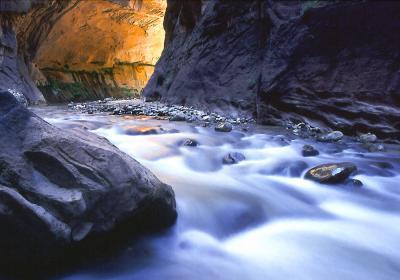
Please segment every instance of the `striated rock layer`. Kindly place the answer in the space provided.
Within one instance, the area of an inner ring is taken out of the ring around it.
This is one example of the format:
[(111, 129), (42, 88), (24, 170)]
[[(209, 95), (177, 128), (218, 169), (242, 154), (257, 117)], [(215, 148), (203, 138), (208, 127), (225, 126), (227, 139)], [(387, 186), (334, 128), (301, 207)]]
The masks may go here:
[(162, 50), (164, 41), (164, 33), (162, 22), (167, 2), (163, 0), (85, 0), (43, 1), (27, 1), (24, 7), (10, 4), (6, 6), (0, 6), (1, 17), (9, 17), (9, 34), (13, 34), (12, 47), (16, 56), (15, 61), (19, 61), (21, 65), (16, 73), (12, 73), (8, 76), (15, 80), (20, 79), (21, 74), (26, 75), (23, 79), (30, 87), (13, 87), (26, 92), (28, 99), (32, 102), (43, 101), (43, 97), (34, 86), (37, 85), (48, 102), (63, 102), (71, 100), (87, 100), (108, 97), (126, 97), (139, 95), (154, 70), (154, 65), (158, 59)]
[(196, 0), (191, 1), (169, 0), (164, 23), (166, 30), (165, 49), (143, 94), (149, 99), (159, 99), (171, 103), (191, 105), (225, 111), (233, 109), (240, 115), (254, 115), (262, 124), (281, 124), (290, 121), (305, 121), (341, 130), (349, 134), (372, 131), (382, 137), (400, 137), (400, 66), (398, 62), (400, 54), (400, 38), (395, 31), (399, 26), (400, 3), (396, 1), (324, 1)]

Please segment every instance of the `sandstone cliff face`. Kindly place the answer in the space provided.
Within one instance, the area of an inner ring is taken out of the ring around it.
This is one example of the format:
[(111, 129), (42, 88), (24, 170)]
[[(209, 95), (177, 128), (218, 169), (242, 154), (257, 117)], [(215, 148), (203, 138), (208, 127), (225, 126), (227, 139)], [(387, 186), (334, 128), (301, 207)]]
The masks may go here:
[[(16, 74), (8, 75), (16, 79), (20, 78), (18, 74), (25, 72), (31, 88), (22, 88), (31, 102), (43, 98), (29, 78), (40, 88), (48, 102), (63, 102), (71, 100), (82, 100), (103, 98), (111, 96), (117, 97), (137, 95), (144, 87), (151, 75), (162, 50), (164, 41), (164, 33), (162, 22), (167, 2), (160, 0), (71, 0), (58, 1), (35, 1), (27, 2), (23, 9), (17, 5), (1, 6), (2, 18), (7, 14), (10, 22), (10, 34), (15, 33), (17, 38), (14, 48), (14, 52), (24, 69), (17, 69)], [(18, 14), (23, 12), (28, 12), (22, 15)]]
[(400, 79), (399, 74), (400, 38), (395, 31), (399, 26), (400, 3), (395, 1), (372, 2), (368, 1), (254, 1), (201, 0), (189, 1), (169, 0), (164, 23), (166, 30), (166, 46), (144, 94), (148, 99), (157, 98), (169, 102), (223, 110), (233, 107), (238, 114), (253, 114), (260, 123), (273, 124), (304, 120), (342, 130), (350, 134), (371, 131), (383, 137), (388, 136), (400, 137)]

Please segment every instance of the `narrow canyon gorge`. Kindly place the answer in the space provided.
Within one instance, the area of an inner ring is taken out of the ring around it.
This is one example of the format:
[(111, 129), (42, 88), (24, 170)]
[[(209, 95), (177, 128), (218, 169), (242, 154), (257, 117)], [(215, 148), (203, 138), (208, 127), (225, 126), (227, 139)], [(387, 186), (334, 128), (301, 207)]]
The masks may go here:
[[(3, 18), (3, 32), (4, 40), (9, 40), (9, 51), (14, 51), (13, 72), (4, 76), (3, 80), (11, 79), (15, 89), (25, 92), (31, 103), (43, 102), (54, 103), (102, 99), (108, 97), (138, 97), (149, 79), (160, 56), (164, 43), (163, 19), (166, 7), (166, 1), (111, 1), (101, 0), (87, 1), (75, 0), (73, 1), (38, 1), (27, 7), (25, 13), (17, 16), (8, 15)], [(25, 8), (19, 6), (19, 1), (15, 1), (14, 7), (9, 0), (10, 4), (4, 9), (15, 10)]]
[(400, 242), (398, 224), (400, 209), (400, 48), (400, 1), (386, 0), (9, 0), (0, 1), (0, 279), (122, 279), (259, 280), (263, 279), (400, 280), (400, 254), (393, 244)]

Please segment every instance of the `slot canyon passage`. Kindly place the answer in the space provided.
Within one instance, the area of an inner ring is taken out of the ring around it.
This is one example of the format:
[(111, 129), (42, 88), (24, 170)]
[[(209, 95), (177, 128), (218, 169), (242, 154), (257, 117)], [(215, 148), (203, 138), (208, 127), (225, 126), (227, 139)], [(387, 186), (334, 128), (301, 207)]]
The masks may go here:
[(396, 280), (400, 278), (400, 82), (400, 1), (367, 1), (181, 0), (0, 0), (0, 279), (222, 279), (343, 279)]

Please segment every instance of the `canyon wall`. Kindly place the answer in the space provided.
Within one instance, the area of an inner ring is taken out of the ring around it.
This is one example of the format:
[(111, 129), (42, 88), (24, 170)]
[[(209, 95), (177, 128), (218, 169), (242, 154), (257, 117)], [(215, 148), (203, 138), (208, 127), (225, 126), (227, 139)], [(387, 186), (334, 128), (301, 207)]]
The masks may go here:
[[(8, 19), (9, 32), (14, 38), (14, 56), (13, 61), (19, 61), (23, 68), (16, 68), (16, 72), (8, 76), (20, 81), (22, 73), (26, 74), (24, 79), (31, 87), (20, 87), (30, 101), (34, 102), (43, 99), (42, 92), (47, 102), (60, 102), (99, 99), (107, 97), (130, 97), (139, 95), (154, 70), (154, 66), (162, 51), (164, 42), (164, 32), (162, 23), (166, 5), (165, 0), (71, 0), (41, 1), (37, 0), (26, 3), (23, 9), (17, 5), (0, 6), (1, 16)], [(4, 84), (11, 84), (6, 79)], [(41, 92), (36, 89), (37, 85)]]
[(31, 79), (29, 73), (29, 71), (22, 55), (19, 53), (15, 27), (15, 19), (22, 13), (26, 12), (35, 5), (42, 4), (43, 1), (39, 0), (20, 1), (14, 0), (2, 1), (0, 3), (0, 90), (6, 90), (12, 92), (22, 93), (29, 99), (31, 103), (39, 103), (45, 101), (43, 96)]
[(349, 134), (371, 131), (382, 137), (400, 137), (400, 38), (396, 31), (400, 25), (400, 1), (319, 1), (219, 0), (169, 0), (164, 22), (166, 33), (165, 48), (152, 77), (143, 94), (149, 100), (160, 99), (167, 102), (223, 111), (230, 110), (239, 115), (254, 115), (261, 124), (281, 124), (304, 121), (341, 130)]

